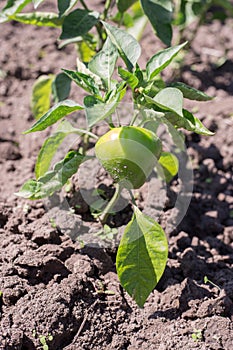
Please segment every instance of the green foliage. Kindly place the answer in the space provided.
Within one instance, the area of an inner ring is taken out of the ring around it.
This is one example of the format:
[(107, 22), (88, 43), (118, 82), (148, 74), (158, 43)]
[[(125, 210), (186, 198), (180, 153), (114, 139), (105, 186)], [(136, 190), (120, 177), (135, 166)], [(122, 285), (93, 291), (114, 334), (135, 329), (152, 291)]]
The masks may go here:
[(165, 234), (160, 225), (151, 218), (142, 213), (137, 207), (134, 207), (134, 214), (132, 219), (126, 228), (118, 249), (116, 263), (117, 271), (121, 284), (134, 299), (140, 307), (142, 307), (151, 291), (153, 290), (163, 273), (166, 264), (168, 252), (167, 240)]
[(60, 190), (67, 182), (72, 175), (76, 173), (80, 165), (84, 159), (90, 159), (84, 156), (79, 153), (74, 151), (70, 151), (63, 160), (55, 164), (53, 170), (47, 172), (36, 180), (29, 180), (23, 185), (21, 189), (17, 194), (19, 196), (25, 198), (32, 199), (32, 200), (44, 198), (52, 195), (56, 191)]
[(12, 15), (8, 15), (8, 19), (20, 22), (25, 24), (29, 24), (39, 26), (56, 27), (60, 27), (62, 24), (63, 20), (58, 17), (57, 14), (53, 13), (41, 12), (34, 12), (32, 13), (16, 13)]
[(77, 9), (67, 15), (64, 20), (62, 29), (62, 33), (60, 37), (60, 39), (67, 39), (79, 36), (83, 36), (84, 35), (98, 22), (99, 14), (97, 11), (90, 12), (86, 10)]
[(58, 0), (58, 5), (59, 15), (60, 17), (65, 15), (69, 13), (69, 12), (74, 6), (78, 1), (79, 0)]
[(172, 37), (172, 29), (171, 25), (172, 19), (172, 1), (170, 0), (141, 0), (141, 4), (143, 9), (151, 24), (155, 30), (158, 36), (166, 45), (170, 46)]
[(47, 343), (48, 340), (49, 342), (53, 340), (53, 336), (50, 334), (46, 335), (48, 336), (42, 335), (39, 336), (39, 340), (42, 346), (42, 349), (45, 350), (49, 350), (49, 345)]
[[(159, 163), (156, 168), (156, 171), (157, 169), (159, 175), (168, 183), (173, 179), (173, 177), (177, 175), (179, 168), (179, 161), (175, 155), (169, 152), (162, 152), (158, 162)], [(161, 167), (158, 166), (160, 165)]]
[(191, 336), (192, 336), (193, 341), (196, 342), (201, 341), (203, 339), (202, 330), (200, 329), (194, 329), (194, 330)]
[(117, 0), (117, 4), (118, 10), (122, 13), (123, 13), (134, 4), (137, 0)]
[(26, 134), (37, 131), (41, 131), (45, 129), (49, 126), (55, 123), (67, 115), (75, 111), (83, 109), (83, 107), (71, 100), (66, 100), (60, 102), (55, 105), (37, 121), (31, 128), (24, 132), (24, 134)]
[(92, 76), (85, 74), (81, 72), (68, 70), (67, 69), (63, 69), (64, 73), (73, 81), (79, 86), (85, 90), (86, 91), (94, 95), (94, 96), (98, 96), (101, 97), (100, 93), (99, 88)]
[(39, 152), (35, 168), (35, 174), (37, 179), (44, 175), (48, 171), (51, 164), (53, 158), (57, 151), (59, 147), (62, 143), (67, 135), (72, 134), (84, 135), (85, 134), (91, 136), (96, 136), (86, 130), (78, 129), (73, 127), (67, 120), (63, 120), (59, 126), (58, 127), (55, 133), (50, 136), (46, 139)]
[[(166, 84), (161, 74), (172, 62), (187, 43), (186, 42), (170, 47), (172, 36), (172, 1), (166, 0), (116, 1), (117, 13), (113, 16), (109, 15), (113, 1), (107, 0), (102, 13), (90, 10), (84, 1), (70, 0), (58, 0), (58, 13), (32, 12), (21, 12), (31, 1), (36, 9), (43, 1), (9, 0), (0, 13), (0, 22), (15, 20), (40, 26), (60, 27), (61, 31), (60, 39), (65, 41), (59, 47), (75, 42), (82, 60), (77, 59), (77, 70), (64, 69), (55, 77), (39, 77), (33, 88), (32, 107), (36, 122), (24, 134), (45, 130), (54, 124), (60, 122), (54, 133), (45, 140), (39, 153), (35, 168), (35, 179), (27, 180), (17, 194), (24, 198), (36, 200), (49, 196), (62, 189), (77, 171), (83, 162), (93, 158), (85, 155), (91, 139), (99, 139), (93, 132), (100, 121), (104, 121), (111, 129), (122, 125), (120, 116), (116, 121), (113, 116), (128, 91), (134, 109), (129, 122), (129, 126), (136, 126), (156, 132), (160, 124), (164, 124), (176, 145), (183, 152), (183, 139), (180, 135), (182, 129), (206, 135), (213, 135), (196, 116), (184, 108), (184, 99), (203, 101), (212, 100), (209, 96), (200, 91), (180, 82)], [(134, 299), (139, 306), (143, 306), (149, 294), (155, 287), (162, 275), (166, 265), (168, 250), (167, 240), (164, 231), (156, 221), (142, 212), (136, 207), (133, 194), (130, 189), (134, 214), (127, 226), (120, 242), (116, 262), (117, 271), (121, 284)], [(119, 198), (123, 186), (117, 183), (114, 195), (103, 209), (104, 200), (98, 198), (91, 210), (94, 218), (102, 224), (102, 229), (98, 235), (108, 240), (115, 238), (117, 228), (111, 228), (105, 223), (110, 212), (113, 216), (115, 205)], [(148, 61), (145, 67), (140, 67), (138, 63), (141, 53), (141, 47), (137, 39), (142, 33), (148, 18), (158, 37), (169, 47), (155, 53)], [(176, 156), (164, 150), (151, 165), (166, 182), (170, 182), (178, 172), (179, 166)], [(66, 137), (71, 134), (76, 134), (82, 136), (82, 147), (77, 151), (69, 151), (64, 158), (53, 165), (53, 158)], [(84, 110), (86, 117), (87, 129), (75, 128), (64, 118), (74, 112)], [(81, 104), (69, 99), (71, 83), (75, 84), (85, 92), (85, 96)], [(199, 1), (181, 1), (182, 9), (186, 11), (188, 4), (198, 10)], [(41, 335), (40, 340), (44, 350), (48, 349), (46, 341), (51, 339)], [(226, 0), (223, 3), (224, 8), (230, 10), (231, 8)], [(117, 23), (117, 26), (109, 23), (109, 19)], [(180, 19), (181, 23), (185, 23), (186, 19)], [(119, 28), (123, 22), (125, 29)], [(49, 108), (52, 100), (54, 106)], [(154, 139), (159, 138), (154, 134)], [(123, 144), (119, 142), (119, 148)], [(179, 10), (175, 13), (180, 14)]]
[(118, 52), (116, 47), (109, 38), (107, 38), (103, 46), (102, 50), (95, 55), (90, 62), (89, 61), (88, 67), (92, 72), (100, 77), (103, 81), (103, 82), (107, 89), (111, 89), (111, 78), (115, 68), (116, 61), (118, 57)]
[(147, 62), (146, 69), (148, 79), (152, 79), (153, 78), (157, 75), (164, 69), (168, 66), (177, 55), (182, 48), (188, 43), (186, 42), (180, 45), (168, 48), (157, 53)]
[(64, 73), (59, 73), (54, 79), (52, 82), (52, 94), (55, 102), (57, 103), (61, 101), (66, 100), (69, 96), (70, 91), (71, 87), (71, 79)]
[(214, 99), (203, 92), (198, 90), (183, 83), (179, 82), (174, 82), (176, 83), (171, 83), (170, 86), (178, 89), (181, 91), (185, 99), (186, 98), (191, 100), (202, 101), (208, 101)]
[(20, 12), (27, 4), (31, 2), (30, 0), (8, 0), (7, 3), (0, 13), (0, 24), (9, 20), (9, 16), (11, 16)]
[(52, 83), (54, 78), (53, 76), (49, 76), (41, 75), (36, 81), (33, 86), (32, 91), (32, 99), (31, 104), (32, 112), (35, 118), (35, 119), (39, 119), (42, 115), (46, 113), (50, 107), (50, 95), (52, 90)]
[(122, 30), (104, 22), (103, 23), (103, 24), (106, 30), (108, 36), (117, 49), (119, 53), (119, 54), (125, 63), (129, 71), (133, 71), (132, 70), (141, 54), (141, 48), (139, 44), (134, 37)]

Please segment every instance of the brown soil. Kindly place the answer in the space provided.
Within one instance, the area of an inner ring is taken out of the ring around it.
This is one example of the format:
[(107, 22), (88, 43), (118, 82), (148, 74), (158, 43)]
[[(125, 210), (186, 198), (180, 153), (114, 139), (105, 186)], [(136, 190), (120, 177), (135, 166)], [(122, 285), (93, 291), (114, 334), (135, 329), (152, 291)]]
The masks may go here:
[[(0, 77), (0, 164), (1, 168), (0, 189), (0, 288), (2, 294), (0, 301), (0, 350), (24, 350), (43, 349), (39, 337), (52, 335), (53, 340), (47, 342), (50, 350), (109, 349), (125, 349), (130, 350), (145, 349), (169, 350), (184, 349), (233, 350), (233, 269), (233, 194), (232, 171), (233, 147), (232, 141), (233, 113), (232, 105), (233, 39), (232, 32), (233, 20), (222, 23), (215, 21), (199, 28), (191, 49), (186, 56), (183, 69), (179, 79), (214, 96), (214, 100), (207, 103), (194, 103), (190, 105), (206, 126), (216, 133), (213, 137), (203, 137), (188, 133), (187, 138), (188, 152), (192, 159), (194, 170), (194, 189), (189, 209), (180, 226), (169, 235), (169, 259), (164, 275), (156, 288), (150, 296), (143, 309), (139, 309), (120, 287), (115, 270), (115, 249), (81, 248), (79, 243), (52, 226), (43, 201), (30, 202), (17, 198), (14, 194), (27, 178), (32, 177), (37, 153), (42, 141), (42, 136), (36, 133), (25, 136), (21, 133), (32, 125), (33, 121), (30, 109), (30, 95), (33, 82), (41, 74), (58, 73), (61, 67), (75, 69), (75, 51), (72, 46), (58, 51), (56, 40), (59, 31), (52, 29), (36, 28), (14, 23), (1, 25)], [(145, 34), (141, 42), (147, 56), (152, 55), (160, 44), (154, 36)], [(219, 287), (204, 283), (204, 275)], [(103, 288), (115, 292), (111, 295), (101, 292)], [(200, 339), (194, 340), (195, 333)], [(173, 79), (169, 72), (168, 79)]]

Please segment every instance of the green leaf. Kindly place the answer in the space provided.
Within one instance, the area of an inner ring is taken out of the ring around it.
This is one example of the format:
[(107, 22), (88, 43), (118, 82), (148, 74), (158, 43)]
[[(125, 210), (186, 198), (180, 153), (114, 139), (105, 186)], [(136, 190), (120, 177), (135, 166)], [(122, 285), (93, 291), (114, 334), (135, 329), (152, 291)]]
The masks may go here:
[(136, 64), (136, 67), (134, 71), (134, 74), (137, 78), (140, 84), (143, 84), (144, 80), (143, 72), (140, 68), (138, 64)]
[(27, 4), (31, 2), (31, 0), (8, 0), (7, 3), (0, 13), (0, 23), (2, 23), (8, 21), (8, 16), (11, 16), (21, 11)]
[(62, 69), (69, 78), (75, 82), (75, 83), (86, 91), (97, 96), (100, 96), (100, 93), (99, 88), (96, 83), (94, 79), (89, 75), (76, 71), (69, 70), (65, 69)]
[(140, 0), (141, 4), (142, 7), (151, 24), (157, 33), (158, 37), (167, 45), (169, 46), (171, 44), (172, 34), (172, 29), (171, 25), (172, 19), (172, 1), (170, 0)]
[(52, 89), (53, 97), (56, 103), (64, 100), (68, 98), (70, 92), (71, 84), (71, 79), (65, 73), (61, 73), (57, 75), (53, 81), (52, 85)]
[[(162, 152), (160, 157), (159, 160), (157, 168), (158, 173), (168, 184), (173, 178), (173, 177), (177, 175), (179, 168), (179, 162), (176, 156), (173, 154), (169, 152)], [(161, 167), (158, 166), (160, 165)]]
[(23, 198), (29, 199), (33, 198), (34, 195), (39, 187), (37, 181), (33, 179), (29, 179), (31, 180), (26, 181), (24, 185), (23, 185), (19, 191), (20, 192), (15, 193), (15, 195), (16, 195)]
[(60, 102), (55, 105), (46, 113), (29, 129), (24, 132), (24, 134), (26, 134), (37, 131), (41, 131), (45, 129), (49, 126), (55, 123), (67, 115), (77, 110), (80, 110), (85, 108), (75, 103), (74, 101), (70, 100), (65, 100)]
[(137, 0), (117, 0), (117, 6), (118, 10), (122, 13), (124, 12), (134, 4)]
[(58, 5), (59, 15), (60, 17), (66, 15), (78, 1), (79, 0), (58, 0)]
[(204, 101), (208, 101), (214, 99), (203, 92), (185, 84), (181, 82), (176, 82), (169, 85), (170, 86), (179, 89), (182, 93), (185, 99), (186, 98), (191, 100)]
[(153, 98), (158, 92), (166, 87), (166, 85), (162, 78), (160, 76), (156, 76), (153, 80), (148, 83), (144, 89), (144, 93), (149, 96)]
[(83, 161), (88, 158), (75, 151), (70, 151), (61, 162), (56, 163), (53, 170), (46, 173), (41, 177), (36, 180), (31, 179), (27, 181), (16, 195), (21, 197), (35, 200), (47, 197), (52, 195), (56, 191), (60, 190), (67, 182), (70, 177), (77, 172), (80, 165)]
[(176, 56), (179, 52), (187, 43), (188, 42), (183, 43), (183, 44), (168, 48), (159, 52), (156, 54), (147, 62), (146, 69), (148, 79), (152, 79), (155, 75), (159, 74), (163, 69), (167, 67)]
[(56, 15), (58, 14), (47, 12), (35, 12), (31, 13), (22, 13), (16, 14), (9, 16), (9, 19), (17, 21), (25, 24), (29, 24), (39, 26), (58, 27), (62, 26), (63, 19), (61, 19)]
[(108, 37), (101, 51), (96, 54), (89, 63), (88, 67), (92, 72), (100, 77), (104, 82), (108, 89), (110, 88), (110, 83), (111, 77), (113, 73), (118, 56), (118, 52), (116, 48), (112, 43), (112, 42)]
[(211, 136), (215, 134), (209, 130), (203, 125), (201, 121), (190, 112), (185, 109), (183, 109), (183, 114), (187, 122), (188, 122), (190, 126), (189, 130), (186, 125), (186, 128), (187, 130), (195, 132), (195, 133), (204, 135)]
[(99, 17), (99, 13), (95, 11), (91, 12), (84, 10), (80, 9), (76, 9), (65, 17), (62, 28), (62, 33), (60, 37), (60, 39), (67, 39), (79, 36), (82, 36), (88, 32), (98, 21)]
[(58, 127), (55, 133), (46, 139), (39, 152), (35, 168), (35, 174), (37, 179), (42, 176), (48, 171), (51, 164), (53, 158), (58, 148), (61, 144), (67, 135), (72, 134), (82, 135), (85, 134), (89, 135), (91, 137), (98, 137), (86, 130), (74, 128), (67, 120), (63, 120)]
[(32, 0), (32, 2), (34, 6), (35, 10), (44, 0)]
[(139, 82), (138, 78), (132, 73), (127, 71), (120, 67), (118, 67), (118, 73), (123, 80), (126, 81), (133, 91), (135, 89)]
[(214, 4), (215, 6), (217, 5), (221, 7), (227, 11), (228, 13), (229, 11), (228, 16), (230, 12), (231, 17), (232, 15), (233, 17), (233, 4), (228, 0), (214, 0)]
[(168, 253), (168, 246), (165, 234), (161, 226), (150, 217), (144, 214), (136, 207), (134, 207), (134, 214), (132, 219), (128, 224), (121, 239), (117, 254), (116, 263), (117, 273), (121, 284), (129, 294), (135, 300), (139, 307), (143, 307), (145, 301), (160, 279), (164, 271), (166, 264)]
[[(96, 42), (93, 38), (89, 40), (89, 36), (85, 35), (82, 41), (77, 42), (78, 50), (82, 62), (86, 63), (90, 62), (90, 61), (96, 53)], [(88, 39), (85, 38), (88, 37)]]
[[(184, 151), (186, 150), (185, 143), (185, 137), (183, 133), (179, 130), (176, 129), (175, 124), (174, 125), (166, 118), (168, 113), (165, 114), (166, 117), (162, 117), (162, 122), (167, 126), (168, 132), (170, 135), (173, 141), (173, 142), (180, 151)], [(176, 117), (180, 118), (182, 117), (178, 117), (176, 114)]]
[(35, 167), (35, 174), (37, 179), (45, 174), (49, 169), (52, 160), (58, 148), (63, 141), (66, 136), (76, 130), (67, 120), (63, 120), (54, 134), (47, 138), (43, 144), (38, 155), (37, 160)]
[(156, 104), (157, 106), (163, 110), (174, 112), (180, 116), (183, 117), (183, 111), (182, 113), (183, 103), (183, 95), (181, 91), (175, 88), (171, 88), (169, 87), (161, 90), (155, 95), (153, 99), (146, 96), (146, 100), (149, 102)]
[[(172, 138), (173, 142), (179, 150), (184, 151), (185, 151), (185, 140), (184, 135), (181, 131), (176, 129), (174, 126), (171, 121), (169, 121), (167, 117), (168, 113), (167, 112), (162, 113), (154, 110), (152, 109), (143, 109), (145, 110), (141, 110), (141, 112), (144, 118), (144, 127), (148, 128), (156, 133), (158, 128), (161, 123), (165, 124), (167, 126), (168, 132)], [(177, 115), (172, 113), (169, 113), (173, 116), (175, 120), (180, 119), (182, 118)]]
[(189, 131), (196, 132), (194, 133), (201, 134), (210, 136), (214, 135), (214, 133), (207, 129), (201, 122), (201, 121), (190, 112), (184, 109), (183, 110), (183, 118), (178, 115), (170, 112), (165, 114), (166, 119), (173, 125), (177, 128), (183, 128)]
[(32, 112), (36, 120), (37, 119), (41, 117), (41, 116), (47, 112), (50, 107), (50, 99), (52, 82), (54, 78), (53, 76), (41, 75), (36, 81), (33, 86), (32, 91), (32, 97), (31, 104)]
[(116, 47), (121, 57), (125, 63), (127, 67), (128, 70), (131, 71), (135, 65), (141, 53), (141, 48), (139, 44), (134, 37), (126, 32), (107, 23), (102, 21), (102, 22), (109, 37), (112, 42)]
[(93, 126), (100, 121), (105, 119), (113, 113), (117, 107), (120, 99), (120, 94), (119, 94), (115, 96), (115, 98), (110, 101), (106, 103), (103, 103), (96, 99), (92, 96), (88, 96), (84, 98), (84, 102), (86, 109), (86, 114), (88, 126), (91, 127)]

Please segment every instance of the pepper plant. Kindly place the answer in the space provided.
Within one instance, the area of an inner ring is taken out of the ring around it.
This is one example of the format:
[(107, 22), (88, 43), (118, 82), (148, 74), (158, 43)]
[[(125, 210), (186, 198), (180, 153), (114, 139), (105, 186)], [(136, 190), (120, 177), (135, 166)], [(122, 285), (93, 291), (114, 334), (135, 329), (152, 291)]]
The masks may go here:
[[(89, 39), (89, 30), (95, 27), (99, 36), (99, 43), (89, 61), (85, 63), (78, 61), (78, 70), (63, 69), (61, 73), (85, 91), (86, 95), (83, 100), (77, 102), (66, 98), (57, 100), (53, 107), (40, 116), (25, 134), (42, 131), (58, 122), (57, 130), (45, 140), (39, 153), (35, 168), (35, 179), (28, 179), (16, 195), (29, 199), (35, 200), (47, 197), (60, 190), (79, 169), (82, 164), (93, 157), (87, 151), (91, 141), (95, 143), (95, 155), (112, 178), (115, 189), (115, 193), (105, 208), (95, 217), (105, 227), (109, 213), (112, 213), (123, 188), (130, 192), (133, 214), (122, 235), (117, 252), (116, 267), (120, 283), (141, 308), (162, 276), (167, 262), (168, 246), (166, 235), (159, 223), (138, 208), (134, 196), (134, 189), (140, 188), (155, 169), (159, 174), (164, 173), (164, 178), (169, 182), (178, 171), (176, 158), (164, 149), (157, 132), (159, 125), (164, 124), (175, 140), (175, 132), (183, 129), (205, 135), (213, 135), (196, 117), (182, 106), (185, 98), (193, 100), (206, 101), (212, 99), (204, 93), (180, 82), (165, 84), (160, 73), (166, 68), (185, 46), (186, 42), (176, 46), (171, 46), (154, 54), (148, 61), (145, 67), (140, 67), (138, 61), (141, 54), (141, 48), (139, 42), (125, 30), (109, 23), (107, 14), (112, 1), (106, 1), (103, 13), (90, 12), (84, 2), (80, 1), (86, 8), (68, 12), (67, 17), (52, 18), (52, 22), (63, 21), (62, 37), (67, 38), (69, 31), (75, 27), (76, 34)], [(53, 157), (66, 136), (73, 133), (84, 138), (85, 147), (70, 151), (51, 168)], [(116, 122), (112, 116), (124, 99), (127, 91), (127, 102), (130, 97), (134, 110), (127, 125), (123, 125), (120, 115)], [(87, 128), (77, 128), (65, 117), (82, 109), (86, 114)], [(60, 11), (65, 14), (77, 1), (58, 2)], [(95, 135), (96, 125), (104, 122), (109, 128), (104, 135)], [(165, 32), (171, 25), (158, 27), (162, 24), (155, 21), (157, 32)], [(62, 96), (66, 95), (67, 84), (60, 84), (59, 92)], [(136, 1), (117, 1), (118, 7), (126, 3), (128, 7)], [(141, 1), (142, 5), (151, 3), (159, 5), (159, 1)], [(15, 1), (24, 5), (27, 1)], [(17, 12), (12, 17), (19, 19)], [(37, 6), (41, 1), (33, 1)]]

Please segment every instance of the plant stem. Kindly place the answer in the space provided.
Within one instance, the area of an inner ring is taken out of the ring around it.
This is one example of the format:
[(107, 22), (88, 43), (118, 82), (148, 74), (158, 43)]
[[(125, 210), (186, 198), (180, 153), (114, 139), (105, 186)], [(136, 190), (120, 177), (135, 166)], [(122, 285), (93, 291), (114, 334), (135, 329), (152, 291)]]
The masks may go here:
[(109, 201), (107, 205), (100, 216), (99, 215), (99, 219), (103, 225), (106, 221), (114, 206), (118, 200), (121, 192), (121, 188), (120, 184), (117, 183), (115, 187), (115, 192), (113, 196), (110, 201)]
[[(99, 38), (98, 43), (98, 51), (100, 51), (101, 50), (106, 39), (105, 38), (102, 23), (100, 22), (96, 24), (96, 27)], [(104, 22), (106, 20), (108, 13), (109, 10), (111, 6), (112, 0), (106, 0), (106, 1), (103, 13), (100, 17), (100, 20), (101, 18)]]
[(140, 113), (135, 111), (134, 114), (134, 115), (130, 123), (130, 126), (134, 125), (135, 122), (139, 114)]
[(131, 197), (132, 202), (134, 206), (137, 206), (133, 193), (131, 189), (128, 189), (128, 191)]
[(80, 0), (80, 2), (83, 6), (85, 10), (90, 11), (87, 6), (84, 0)]
[(100, 51), (102, 48), (104, 43), (103, 32), (102, 26), (101, 22), (99, 22), (95, 25), (98, 35), (98, 44), (97, 51)]
[(105, 6), (103, 14), (103, 17), (102, 17), (104, 21), (107, 17), (108, 13), (108, 12), (110, 8), (112, 0), (106, 0)]
[(83, 155), (86, 155), (86, 150), (87, 152), (89, 141), (89, 135), (85, 134), (83, 137)]

